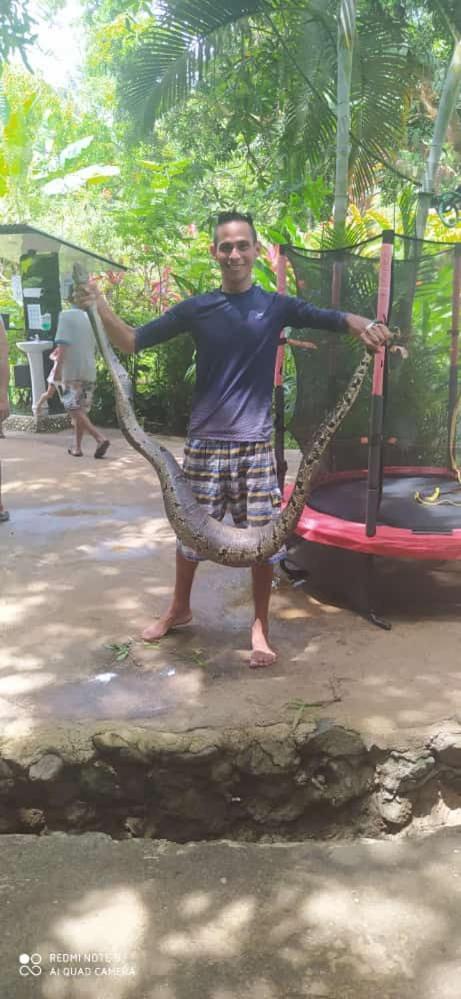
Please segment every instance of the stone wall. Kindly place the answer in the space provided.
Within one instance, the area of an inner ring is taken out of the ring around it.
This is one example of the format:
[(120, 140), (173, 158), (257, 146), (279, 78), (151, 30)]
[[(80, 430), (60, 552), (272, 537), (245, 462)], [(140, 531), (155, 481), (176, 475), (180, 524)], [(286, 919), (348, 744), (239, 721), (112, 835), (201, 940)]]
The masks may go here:
[(3, 426), (5, 430), (26, 432), (33, 433), (50, 433), (62, 431), (71, 427), (71, 420), (69, 414), (65, 413), (45, 415), (34, 416), (33, 414), (13, 414), (4, 422)]
[(17, 753), (5, 746), (0, 750), (0, 833), (22, 832), (41, 833), (57, 829), (76, 831), (99, 830), (117, 837), (151, 836), (183, 841), (225, 836), (253, 840), (268, 836), (296, 839), (311, 835), (366, 834), (395, 831), (411, 823), (414, 813), (420, 811), (423, 797), (433, 801), (444, 789), (458, 800), (461, 789), (461, 731), (435, 736), (428, 745), (408, 752), (367, 749), (358, 734), (326, 721), (313, 726), (300, 724), (295, 730), (284, 724), (218, 732), (211, 729), (180, 733), (154, 732), (146, 728), (119, 726), (92, 733), (83, 751), (75, 751), (75, 745), (42, 741), (38, 749)]

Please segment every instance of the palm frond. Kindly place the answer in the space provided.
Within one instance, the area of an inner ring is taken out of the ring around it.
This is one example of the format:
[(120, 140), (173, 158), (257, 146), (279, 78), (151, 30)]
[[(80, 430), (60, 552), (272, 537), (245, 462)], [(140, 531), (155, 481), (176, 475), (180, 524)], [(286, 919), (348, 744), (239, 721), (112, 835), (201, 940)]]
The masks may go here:
[(414, 83), (413, 74), (407, 58), (403, 25), (386, 17), (371, 28), (369, 22), (361, 23), (358, 32), (357, 56), (354, 67), (352, 102), (352, 146), (350, 164), (354, 195), (361, 197), (373, 188), (377, 164), (392, 163), (395, 150), (399, 148), (404, 132), (406, 110), (408, 106), (409, 95)]
[(122, 101), (138, 123), (142, 131), (147, 131), (158, 117), (185, 99), (210, 71), (217, 57), (226, 53), (237, 37), (249, 32), (249, 18), (272, 7), (264, 0), (205, 0), (174, 0), (162, 5), (158, 21), (150, 25), (141, 37), (141, 42), (127, 58), (121, 68), (120, 85)]
[(281, 147), (287, 167), (291, 166), (301, 177), (309, 167), (317, 166), (333, 148), (336, 129), (336, 94), (335, 90), (336, 72), (336, 26), (333, 19), (329, 14), (328, 4), (319, 9), (312, 7), (306, 16), (300, 18), (293, 41), (291, 61), (285, 60), (285, 79), (283, 110), (284, 122), (281, 140)]

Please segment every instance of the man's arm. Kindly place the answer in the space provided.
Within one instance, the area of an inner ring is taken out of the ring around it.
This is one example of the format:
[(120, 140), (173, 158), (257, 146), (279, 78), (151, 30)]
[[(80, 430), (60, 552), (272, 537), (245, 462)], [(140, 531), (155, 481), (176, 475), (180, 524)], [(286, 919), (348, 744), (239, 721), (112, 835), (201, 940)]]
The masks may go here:
[(134, 353), (136, 348), (135, 337), (135, 330), (127, 324), (115, 314), (104, 297), (95, 284), (90, 283), (76, 286), (74, 293), (74, 301), (79, 308), (86, 309), (93, 306), (97, 309), (105, 330), (113, 345), (125, 353)]
[[(187, 301), (181, 302), (170, 308), (159, 317), (135, 329), (129, 326), (114, 313), (105, 299), (94, 285), (90, 284), (84, 286), (79, 286), (74, 295), (76, 304), (82, 308), (86, 308), (91, 305), (95, 305), (109, 338), (114, 345), (126, 353), (136, 353), (147, 348), (157, 346), (182, 333), (191, 331), (191, 310)], [(192, 297), (188, 302), (194, 302)]]
[(297, 297), (285, 296), (284, 309), (285, 314), (284, 325), (300, 328), (306, 327), (348, 333), (360, 339), (366, 348), (376, 352), (391, 338), (391, 334), (385, 325), (361, 316), (332, 309), (320, 309)]
[(8, 387), (9, 383), (8, 345), (6, 331), (2, 321), (0, 318), (0, 423), (8, 417), (9, 413)]
[(66, 351), (68, 349), (68, 345), (64, 343), (60, 343), (56, 350), (56, 367), (55, 367), (53, 379), (55, 383), (60, 383), (62, 380), (62, 373), (63, 363)]

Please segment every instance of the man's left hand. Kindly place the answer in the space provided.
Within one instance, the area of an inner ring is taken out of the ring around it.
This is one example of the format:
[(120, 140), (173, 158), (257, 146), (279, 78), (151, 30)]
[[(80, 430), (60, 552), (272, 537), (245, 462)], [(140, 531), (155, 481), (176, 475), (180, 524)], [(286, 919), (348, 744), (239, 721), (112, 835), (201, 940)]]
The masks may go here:
[(375, 353), (392, 339), (392, 335), (386, 325), (382, 323), (368, 319), (364, 317), (352, 314), (347, 314), (348, 332), (360, 339), (366, 348)]

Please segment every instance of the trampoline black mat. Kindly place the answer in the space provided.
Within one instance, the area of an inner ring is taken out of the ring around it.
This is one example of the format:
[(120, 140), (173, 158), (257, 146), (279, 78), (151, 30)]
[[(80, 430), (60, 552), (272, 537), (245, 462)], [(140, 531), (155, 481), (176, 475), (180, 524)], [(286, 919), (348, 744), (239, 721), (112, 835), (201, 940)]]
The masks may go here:
[[(448, 533), (455, 529), (461, 529), (461, 489), (456, 482), (447, 477), (431, 475), (427, 476), (391, 475), (384, 478), (383, 490), (377, 523), (379, 525), (409, 530), (419, 533)], [(350, 479), (332, 481), (317, 487), (307, 501), (309, 507), (321, 513), (326, 514), (348, 521), (364, 523), (366, 514), (367, 479)], [(414, 493), (419, 492), (424, 496), (431, 495), (438, 486), (441, 490), (444, 499), (450, 499), (460, 503), (459, 507), (442, 503), (425, 505), (416, 501)]]

